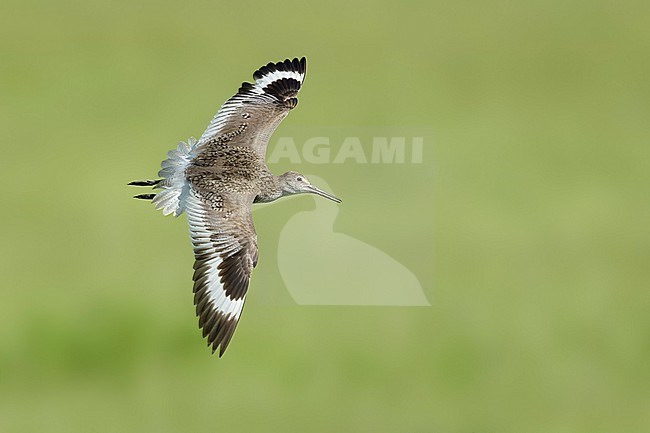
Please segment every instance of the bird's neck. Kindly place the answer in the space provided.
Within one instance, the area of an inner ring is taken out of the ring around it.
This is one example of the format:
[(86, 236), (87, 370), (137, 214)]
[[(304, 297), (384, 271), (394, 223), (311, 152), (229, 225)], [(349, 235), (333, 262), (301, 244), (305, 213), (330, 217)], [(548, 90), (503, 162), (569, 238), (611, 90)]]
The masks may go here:
[(274, 176), (272, 175), (264, 179), (263, 179), (260, 185), (260, 193), (256, 197), (254, 201), (256, 203), (265, 203), (274, 201), (286, 194), (283, 190), (282, 185), (280, 181), (279, 176)]

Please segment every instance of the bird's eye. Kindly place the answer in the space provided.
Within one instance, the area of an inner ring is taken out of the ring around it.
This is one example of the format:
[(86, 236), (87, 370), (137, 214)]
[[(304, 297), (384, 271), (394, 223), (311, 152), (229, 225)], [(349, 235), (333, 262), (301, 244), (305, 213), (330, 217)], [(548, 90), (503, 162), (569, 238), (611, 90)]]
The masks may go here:
[(296, 180), (300, 182), (304, 180), (303, 179), (302, 177), (297, 177)]

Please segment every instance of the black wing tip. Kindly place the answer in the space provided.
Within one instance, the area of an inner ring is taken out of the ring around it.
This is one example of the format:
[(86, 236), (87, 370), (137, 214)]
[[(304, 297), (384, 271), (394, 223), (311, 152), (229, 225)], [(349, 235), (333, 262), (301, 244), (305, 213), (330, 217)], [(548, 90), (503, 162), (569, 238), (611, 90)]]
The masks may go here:
[(301, 83), (293, 78), (281, 78), (283, 79), (276, 80), (267, 85), (263, 90), (267, 94), (272, 96), (285, 105), (290, 109), (296, 108), (298, 101), (296, 97), (301, 87)]
[[(212, 350), (212, 355), (213, 355), (218, 352), (218, 357), (221, 358), (222, 358), (226, 350), (227, 346), (227, 344), (222, 343), (218, 345), (218, 348), (213, 345)], [(210, 343), (207, 344), (210, 345)]]
[(306, 73), (306, 59), (303, 55), (300, 59), (296, 57), (292, 59), (286, 59), (283, 61), (277, 62), (275, 63), (271, 62), (261, 67), (254, 72), (253, 76), (255, 80), (257, 80), (270, 73), (277, 71), (292, 71), (297, 72), (303, 75)]
[(207, 302), (197, 302), (197, 315), (199, 318), (199, 328), (201, 329), (203, 338), (206, 338), (207, 347), (211, 346), (212, 354), (218, 351), (220, 359), (225, 351), (235, 331), (238, 319), (226, 315), (215, 309), (211, 301)]
[(250, 93), (254, 86), (251, 83), (247, 82), (243, 82), (238, 90), (238, 94), (243, 94)]
[(213, 355), (218, 351), (218, 357), (221, 358), (224, 354), (235, 331), (237, 321), (233, 319), (226, 319), (219, 323), (214, 325), (215, 327), (219, 326), (221, 328), (217, 331), (217, 335), (212, 340), (212, 331), (207, 336), (207, 346), (211, 346), (211, 350)]
[[(293, 78), (281, 78), (271, 82), (262, 89), (264, 93), (272, 96), (290, 109), (294, 109), (297, 104), (296, 96), (301, 87), (301, 82)], [(261, 79), (265, 76), (274, 72), (279, 71), (297, 72), (304, 77), (306, 70), (306, 59), (304, 56), (300, 58), (287, 59), (283, 61), (275, 63), (271, 62), (261, 67), (253, 73), (253, 77), (256, 81)], [(239, 98), (256, 94), (255, 85), (248, 82), (243, 82), (234, 98)]]
[(217, 319), (208, 323), (208, 329), (203, 328), (202, 332), (207, 340), (207, 345), (211, 346), (212, 354), (218, 351), (219, 359), (223, 356), (235, 331), (238, 320), (231, 317), (229, 318), (220, 313), (217, 313)]

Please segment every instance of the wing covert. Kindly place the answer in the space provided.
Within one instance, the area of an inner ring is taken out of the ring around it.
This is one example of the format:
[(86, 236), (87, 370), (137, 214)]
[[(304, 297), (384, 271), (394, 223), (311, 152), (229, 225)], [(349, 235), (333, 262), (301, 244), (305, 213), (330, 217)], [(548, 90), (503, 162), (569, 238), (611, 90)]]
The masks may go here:
[(237, 93), (225, 102), (218, 111), (200, 138), (197, 145), (197, 154), (214, 143), (229, 143), (235, 146), (249, 146), (253, 148), (264, 158), (266, 147), (271, 135), (290, 110), (297, 105), (297, 94), (304, 80), (306, 69), (305, 57), (276, 63), (270, 63), (260, 68), (253, 74), (254, 84), (243, 82)]

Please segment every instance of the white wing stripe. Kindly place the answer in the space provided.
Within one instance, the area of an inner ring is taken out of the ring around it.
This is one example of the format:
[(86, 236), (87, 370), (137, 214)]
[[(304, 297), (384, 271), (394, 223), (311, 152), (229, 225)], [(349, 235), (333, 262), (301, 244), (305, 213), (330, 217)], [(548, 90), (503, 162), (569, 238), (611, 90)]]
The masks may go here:
[[(230, 254), (233, 250), (237, 250), (240, 248), (233, 238), (229, 236), (221, 240), (215, 242), (210, 239), (211, 233), (205, 223), (207, 219), (198, 199), (192, 190), (188, 197), (186, 210), (190, 227), (192, 240), (195, 251), (202, 254), (210, 254), (214, 255), (206, 261), (202, 263), (202, 267), (207, 267), (205, 274), (206, 277), (205, 284), (208, 296), (214, 308), (228, 318), (238, 320), (243, 309), (244, 299), (234, 300), (227, 296), (222, 282), (219, 276), (219, 271), (218, 266), (222, 261), (221, 254)], [(226, 248), (219, 248), (219, 253), (214, 246), (220, 244), (226, 246)]]
[(256, 84), (262, 89), (267, 86), (274, 81), (279, 80), (285, 78), (292, 78), (298, 81), (302, 84), (304, 79), (304, 75), (296, 71), (274, 71), (256, 80)]

